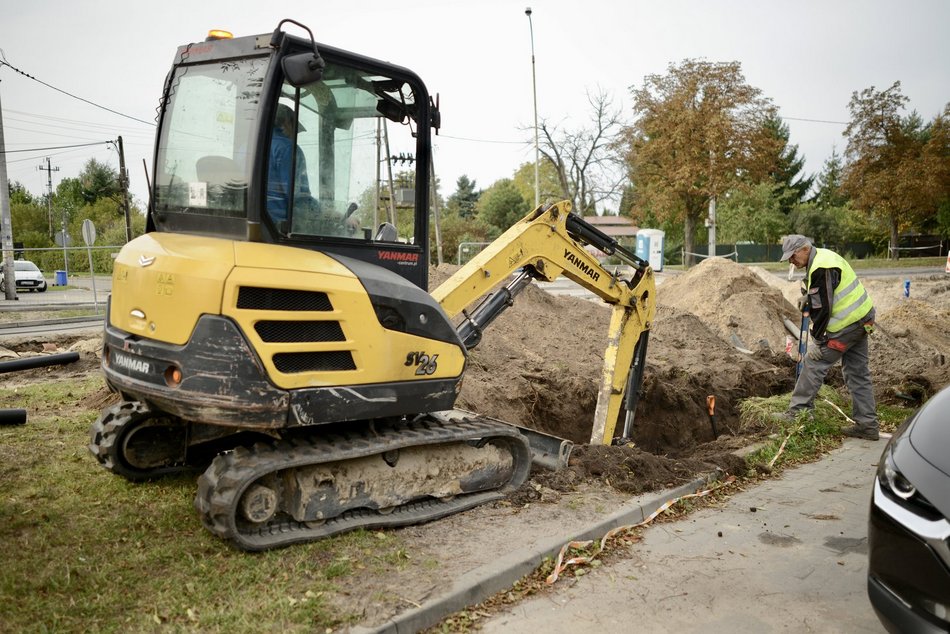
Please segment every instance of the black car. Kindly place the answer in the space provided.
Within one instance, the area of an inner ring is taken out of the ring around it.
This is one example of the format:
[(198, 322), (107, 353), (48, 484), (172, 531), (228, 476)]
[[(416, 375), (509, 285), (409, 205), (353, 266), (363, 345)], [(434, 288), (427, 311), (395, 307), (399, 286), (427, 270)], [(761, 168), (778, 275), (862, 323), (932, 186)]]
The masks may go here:
[(890, 632), (950, 632), (950, 385), (928, 401), (900, 427), (886, 447), (879, 463), (871, 503), (868, 540), (869, 549), (868, 595), (881, 622)]

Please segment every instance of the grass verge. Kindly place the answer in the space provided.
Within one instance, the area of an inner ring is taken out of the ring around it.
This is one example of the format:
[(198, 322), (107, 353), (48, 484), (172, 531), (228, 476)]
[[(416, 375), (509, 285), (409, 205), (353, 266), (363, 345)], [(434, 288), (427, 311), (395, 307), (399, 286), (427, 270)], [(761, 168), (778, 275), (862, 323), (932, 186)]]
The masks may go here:
[(399, 598), (352, 590), (378, 575), (396, 576), (410, 567), (428, 565), (391, 532), (357, 531), (311, 544), (257, 554), (236, 551), (203, 529), (192, 507), (196, 480), (185, 477), (135, 485), (102, 469), (87, 450), (88, 430), (98, 413), (82, 406), (103, 389), (100, 377), (77, 382), (43, 382), (0, 391), (0, 408), (26, 408), (30, 418), (25, 426), (0, 427), (0, 568), (0, 632), (117, 632), (168, 629), (174, 631), (326, 631), (357, 622), (369, 602), (395, 604)]

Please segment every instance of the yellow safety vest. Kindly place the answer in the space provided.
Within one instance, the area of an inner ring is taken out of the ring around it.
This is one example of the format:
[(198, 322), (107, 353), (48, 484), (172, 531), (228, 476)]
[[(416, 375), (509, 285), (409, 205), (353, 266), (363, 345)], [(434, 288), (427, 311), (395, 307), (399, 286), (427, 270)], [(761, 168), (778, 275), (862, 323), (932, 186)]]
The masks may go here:
[(817, 269), (829, 269), (836, 268), (841, 271), (841, 278), (839, 284), (835, 287), (831, 305), (831, 314), (826, 330), (830, 332), (838, 332), (846, 327), (859, 321), (871, 311), (873, 304), (865, 289), (846, 260), (836, 253), (828, 249), (816, 248), (816, 254), (808, 271), (807, 286), (811, 289), (811, 276), (813, 271)]

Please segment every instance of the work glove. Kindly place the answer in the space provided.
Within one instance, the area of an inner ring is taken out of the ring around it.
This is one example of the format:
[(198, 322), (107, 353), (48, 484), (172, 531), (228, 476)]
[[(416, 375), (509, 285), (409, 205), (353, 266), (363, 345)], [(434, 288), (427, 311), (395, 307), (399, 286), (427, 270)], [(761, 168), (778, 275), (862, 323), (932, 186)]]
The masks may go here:
[(808, 359), (815, 361), (821, 361), (823, 358), (823, 352), (820, 346), (813, 343), (809, 344), (806, 355)]
[(810, 304), (809, 303), (809, 297), (807, 294), (801, 296), (797, 301), (798, 308), (802, 312), (809, 308)]

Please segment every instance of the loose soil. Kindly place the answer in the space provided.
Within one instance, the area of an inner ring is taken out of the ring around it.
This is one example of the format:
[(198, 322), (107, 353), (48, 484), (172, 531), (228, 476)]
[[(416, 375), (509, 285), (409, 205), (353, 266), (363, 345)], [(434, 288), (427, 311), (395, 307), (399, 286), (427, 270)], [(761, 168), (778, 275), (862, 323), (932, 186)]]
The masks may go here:
[[(400, 529), (400, 536), (416, 551), (439, 562), (438, 578), (456, 578), (525, 532), (539, 538), (567, 532), (635, 495), (677, 485), (718, 467), (729, 474), (745, 468), (735, 451), (760, 439), (763, 430), (742, 424), (737, 406), (742, 399), (789, 392), (794, 384), (794, 363), (786, 350), (800, 317), (793, 303), (801, 283), (716, 257), (678, 275), (658, 274), (658, 312), (651, 332), (643, 385), (630, 446), (588, 446), (610, 313), (600, 301), (553, 295), (532, 284), (492, 325), (470, 357), (457, 406), (569, 439), (576, 443), (569, 468), (557, 473), (537, 471), (523, 488), (503, 501), (423, 526)], [(870, 363), (878, 402), (916, 405), (950, 382), (950, 276), (914, 276), (911, 298), (903, 298), (903, 277), (862, 279), (878, 310), (877, 329), (870, 341)], [(441, 582), (417, 567), (395, 579), (357, 579), (334, 599), (363, 615), (362, 625), (375, 626), (439, 591)], [(75, 380), (97, 374), (100, 337), (69, 335), (7, 341), (0, 359), (77, 349), (82, 357), (78, 364), (25, 371), (5, 376), (6, 386), (58, 379)], [(102, 409), (116, 398), (103, 389), (74, 406), (78, 409)], [(448, 278), (458, 267), (446, 265), (431, 269), (431, 288)], [(706, 403), (709, 395), (715, 396), (718, 438), (714, 438)], [(833, 370), (827, 382), (844, 391), (840, 370)], [(387, 589), (403, 602), (381, 599)]]

